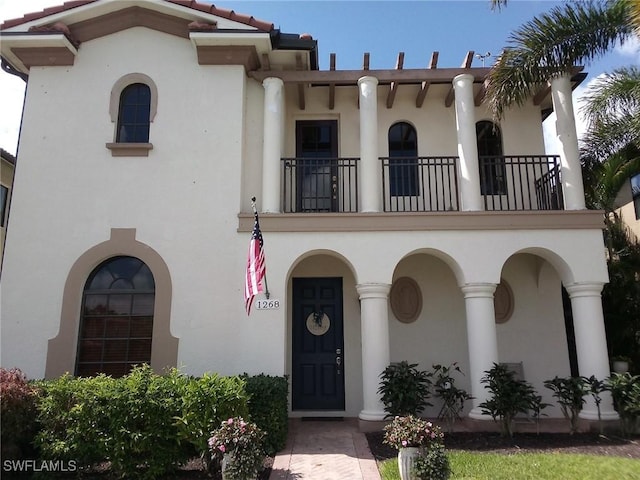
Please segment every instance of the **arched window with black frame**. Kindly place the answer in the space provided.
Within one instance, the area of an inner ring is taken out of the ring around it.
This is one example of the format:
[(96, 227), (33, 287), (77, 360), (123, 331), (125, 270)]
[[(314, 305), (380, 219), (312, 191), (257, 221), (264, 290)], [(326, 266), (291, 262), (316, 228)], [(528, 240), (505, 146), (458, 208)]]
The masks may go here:
[(490, 121), (480, 121), (476, 123), (476, 132), (480, 175), (481, 195), (503, 195), (507, 193), (506, 184), (506, 171), (503, 153), (501, 133), (499, 127)]
[(419, 195), (418, 168), (418, 158), (417, 135), (415, 128), (407, 122), (398, 122), (391, 126), (388, 133), (389, 163), (389, 187), (391, 196), (414, 196)]
[(120, 98), (118, 114), (117, 134), (116, 143), (149, 143), (150, 119), (151, 97), (151, 91), (149, 86), (143, 83), (134, 83), (123, 88)]
[(137, 258), (128, 256), (118, 256), (105, 261), (90, 274), (84, 288), (75, 373), (78, 376), (89, 376), (103, 373), (116, 377), (126, 375), (135, 364), (150, 363), (151, 356), (155, 293), (155, 284), (153, 274), (145, 263)]

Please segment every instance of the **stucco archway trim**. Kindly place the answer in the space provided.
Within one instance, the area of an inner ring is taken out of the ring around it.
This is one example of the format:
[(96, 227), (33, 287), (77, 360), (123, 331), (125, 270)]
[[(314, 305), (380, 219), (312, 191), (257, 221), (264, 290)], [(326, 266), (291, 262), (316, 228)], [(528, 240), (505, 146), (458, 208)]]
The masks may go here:
[(91, 248), (79, 257), (70, 269), (64, 288), (59, 331), (57, 336), (49, 340), (48, 345), (45, 378), (54, 378), (74, 371), (83, 291), (86, 280), (95, 267), (109, 258), (121, 255), (133, 256), (143, 261), (150, 269), (154, 277), (156, 287), (151, 362), (151, 366), (158, 374), (168, 367), (177, 367), (178, 338), (172, 336), (170, 330), (170, 320), (172, 287), (169, 269), (160, 255), (149, 246), (140, 242), (135, 239), (136, 229), (119, 229), (113, 228), (110, 239)]

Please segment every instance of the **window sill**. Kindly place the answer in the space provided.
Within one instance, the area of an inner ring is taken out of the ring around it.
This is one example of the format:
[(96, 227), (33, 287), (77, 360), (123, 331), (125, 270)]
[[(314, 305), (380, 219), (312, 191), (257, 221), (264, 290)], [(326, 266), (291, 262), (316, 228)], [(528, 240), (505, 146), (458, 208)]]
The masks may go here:
[(110, 150), (113, 157), (127, 156), (136, 157), (147, 157), (151, 149), (153, 149), (153, 144), (149, 143), (106, 143), (106, 148)]

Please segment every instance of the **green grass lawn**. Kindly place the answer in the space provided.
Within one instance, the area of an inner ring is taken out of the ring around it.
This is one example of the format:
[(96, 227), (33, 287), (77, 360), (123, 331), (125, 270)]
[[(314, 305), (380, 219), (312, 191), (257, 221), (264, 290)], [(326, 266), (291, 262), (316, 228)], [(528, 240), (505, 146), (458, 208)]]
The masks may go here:
[[(613, 480), (640, 480), (640, 460), (609, 456), (548, 453), (528, 453), (508, 455), (459, 451), (448, 451), (447, 455), (450, 462), (452, 471), (451, 480)], [(390, 459), (380, 463), (380, 472), (383, 480), (400, 480), (396, 459)]]

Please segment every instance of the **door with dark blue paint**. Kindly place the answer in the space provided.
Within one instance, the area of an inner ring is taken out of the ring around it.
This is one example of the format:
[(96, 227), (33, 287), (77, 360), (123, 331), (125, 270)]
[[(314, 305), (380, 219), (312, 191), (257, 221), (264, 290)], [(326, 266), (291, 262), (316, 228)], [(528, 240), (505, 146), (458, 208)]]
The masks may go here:
[(293, 278), (292, 333), (292, 410), (345, 410), (344, 383), (344, 352), (343, 317), (342, 278)]

